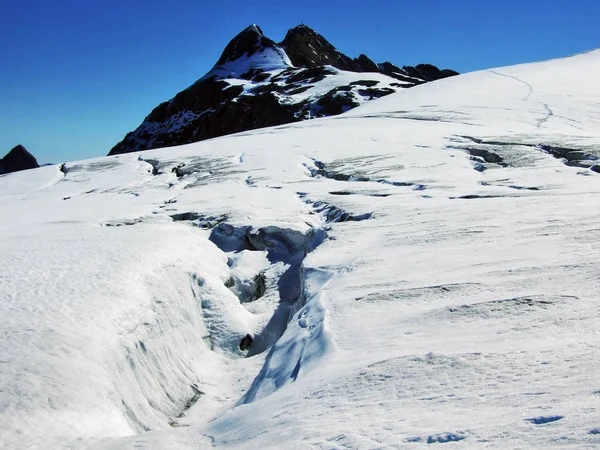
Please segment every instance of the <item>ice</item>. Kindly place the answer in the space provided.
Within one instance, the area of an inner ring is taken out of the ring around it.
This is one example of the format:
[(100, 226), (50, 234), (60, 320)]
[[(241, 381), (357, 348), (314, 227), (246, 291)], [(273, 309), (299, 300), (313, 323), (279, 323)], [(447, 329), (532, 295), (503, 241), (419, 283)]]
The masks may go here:
[(179, 147), (67, 163), (0, 176), (0, 448), (162, 448), (388, 448), (431, 445), (508, 448), (565, 446), (583, 448), (598, 445), (600, 342), (598, 335), (598, 260), (600, 175), (590, 168), (590, 158), (600, 157), (600, 50), (564, 59), (471, 73), (422, 85), (370, 102), (340, 116), (262, 129)]

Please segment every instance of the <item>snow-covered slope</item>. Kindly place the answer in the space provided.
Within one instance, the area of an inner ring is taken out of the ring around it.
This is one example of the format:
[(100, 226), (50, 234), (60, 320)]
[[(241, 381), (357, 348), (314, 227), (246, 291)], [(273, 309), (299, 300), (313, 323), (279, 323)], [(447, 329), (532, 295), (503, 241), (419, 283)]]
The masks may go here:
[(559, 60), (472, 73), (405, 90), (334, 117), (247, 132), (185, 146), (70, 163), (0, 177), (0, 448), (79, 448), (400, 448), (440, 443), (476, 448), (593, 447), (600, 443), (600, 361), (598, 257), (600, 173), (596, 162), (600, 154), (600, 50)]

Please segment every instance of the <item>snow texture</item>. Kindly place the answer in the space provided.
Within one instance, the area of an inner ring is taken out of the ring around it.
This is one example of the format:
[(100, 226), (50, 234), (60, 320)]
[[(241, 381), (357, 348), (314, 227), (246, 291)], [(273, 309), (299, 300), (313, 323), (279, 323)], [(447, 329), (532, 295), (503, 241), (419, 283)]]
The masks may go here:
[(600, 174), (595, 161), (600, 155), (600, 50), (564, 59), (471, 73), (418, 86), (366, 104), (340, 116), (252, 131), (180, 147), (73, 162), (0, 176), (0, 448), (154, 449), (175, 448), (400, 448), (433, 445), (504, 448), (556, 447), (591, 448), (600, 444), (600, 366), (599, 303)]

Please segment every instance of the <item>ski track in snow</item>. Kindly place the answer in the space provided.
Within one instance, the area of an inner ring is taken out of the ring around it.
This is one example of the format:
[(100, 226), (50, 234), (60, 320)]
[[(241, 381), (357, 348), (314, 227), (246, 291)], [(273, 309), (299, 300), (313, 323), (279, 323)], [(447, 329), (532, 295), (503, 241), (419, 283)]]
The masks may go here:
[[(600, 51), (571, 58), (468, 74), (420, 86), (369, 103), (342, 116), (248, 132), (181, 147), (86, 160), (21, 172), (0, 178), (0, 417), (0, 448), (162, 449), (167, 448), (401, 448), (433, 445), (504, 448), (593, 447), (599, 444), (600, 385), (595, 375), (600, 369), (598, 260), (600, 175), (594, 168), (600, 153), (600, 92), (597, 87)], [(543, 119), (531, 102), (545, 106)], [(529, 88), (525, 97), (515, 81)]]

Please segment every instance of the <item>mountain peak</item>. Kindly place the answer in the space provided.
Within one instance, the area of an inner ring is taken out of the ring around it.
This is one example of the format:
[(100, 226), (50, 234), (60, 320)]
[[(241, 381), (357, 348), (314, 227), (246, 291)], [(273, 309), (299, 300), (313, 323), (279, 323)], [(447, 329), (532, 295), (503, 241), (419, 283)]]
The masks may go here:
[(204, 78), (210, 77), (225, 78), (232, 76), (239, 76), (250, 70), (268, 70), (285, 69), (292, 65), (289, 59), (283, 50), (273, 41), (265, 36), (259, 26), (253, 24), (245, 29), (232, 39), (226, 47), (221, 56), (213, 68)]
[(29, 153), (23, 145), (19, 144), (11, 149), (5, 156), (6, 158), (7, 156), (22, 153), (30, 154)]
[(358, 72), (363, 72), (362, 68), (352, 59), (340, 52), (320, 34), (304, 24), (301, 24), (288, 31), (283, 41), (279, 44), (285, 51), (289, 57), (293, 65), (297, 67), (315, 67), (325, 65), (330, 65), (342, 70), (346, 70)]
[(276, 44), (270, 39), (265, 36), (259, 26), (253, 24), (246, 28), (231, 40), (224, 50), (215, 67), (222, 65), (228, 62), (234, 61), (239, 59), (245, 55), (251, 56), (257, 52), (266, 48), (275, 47)]
[(403, 69), (388, 63), (379, 65), (363, 54), (356, 58), (350, 58), (339, 51), (321, 35), (303, 23), (289, 30), (282, 42), (277, 43), (265, 36), (259, 26), (251, 24), (229, 42), (215, 66), (204, 76), (169, 100), (160, 104), (151, 112), (137, 129), (127, 134), (124, 139), (112, 148), (109, 154), (114, 154), (183, 144), (242, 131), (342, 113), (363, 103), (436, 78), (451, 75), (450, 71), (436, 71), (434, 66), (421, 66)]
[(291, 28), (290, 28), (286, 34), (286, 38), (289, 36), (299, 35), (308, 36), (320, 36), (322, 39), (322, 36), (312, 29), (304, 24), (300, 24), (296, 26)]
[(0, 161), (0, 173), (4, 172), (7, 173), (39, 167), (39, 165), (35, 157), (25, 149), (25, 147), (21, 145), (17, 145), (6, 154)]
[(253, 24), (249, 26), (242, 32), (253, 32), (258, 34), (262, 36), (264, 34), (259, 26), (255, 24)]

